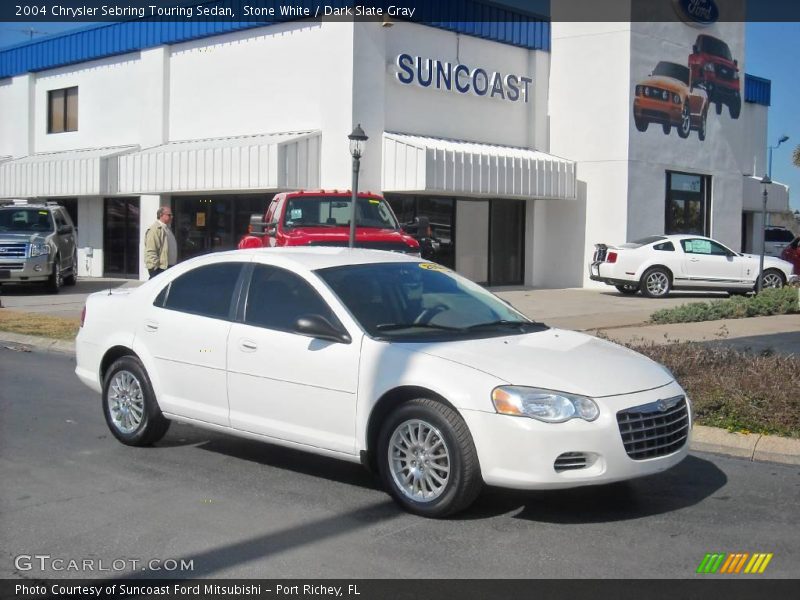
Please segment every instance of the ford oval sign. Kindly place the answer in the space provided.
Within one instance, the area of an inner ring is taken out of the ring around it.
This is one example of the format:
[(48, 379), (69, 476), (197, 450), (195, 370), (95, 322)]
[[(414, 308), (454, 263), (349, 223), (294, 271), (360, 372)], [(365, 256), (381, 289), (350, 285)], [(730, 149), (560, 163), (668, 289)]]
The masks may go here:
[(692, 25), (701, 26), (708, 26), (718, 21), (719, 17), (719, 10), (714, 0), (673, 0), (675, 9), (679, 17), (685, 22)]

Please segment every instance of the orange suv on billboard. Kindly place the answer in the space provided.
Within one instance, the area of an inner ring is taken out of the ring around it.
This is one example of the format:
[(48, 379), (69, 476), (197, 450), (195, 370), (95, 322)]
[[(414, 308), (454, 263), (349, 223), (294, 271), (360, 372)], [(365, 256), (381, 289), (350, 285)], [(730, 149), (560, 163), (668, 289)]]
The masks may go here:
[(692, 91), (690, 87), (690, 74), (689, 67), (675, 63), (660, 61), (648, 78), (636, 85), (633, 107), (635, 127), (640, 131), (646, 131), (651, 122), (660, 123), (665, 134), (669, 134), (674, 124), (680, 138), (687, 138), (692, 130), (697, 130), (699, 140), (705, 140), (708, 105), (708, 98), (705, 90), (699, 89)]

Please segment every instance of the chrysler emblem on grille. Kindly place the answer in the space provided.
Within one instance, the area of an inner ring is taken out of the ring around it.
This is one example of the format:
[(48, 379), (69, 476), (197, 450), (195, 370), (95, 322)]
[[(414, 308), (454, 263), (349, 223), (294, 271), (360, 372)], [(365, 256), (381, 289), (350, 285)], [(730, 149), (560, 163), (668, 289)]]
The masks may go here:
[(659, 411), (663, 412), (673, 407), (680, 401), (681, 397), (676, 397), (672, 398), (666, 399), (661, 399), (657, 401), (656, 405)]

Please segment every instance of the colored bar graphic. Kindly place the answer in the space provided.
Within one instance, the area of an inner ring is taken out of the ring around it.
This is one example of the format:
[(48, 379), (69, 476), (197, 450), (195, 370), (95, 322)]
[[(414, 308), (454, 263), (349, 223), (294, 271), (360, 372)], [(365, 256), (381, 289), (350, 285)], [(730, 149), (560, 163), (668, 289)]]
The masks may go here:
[(759, 574), (763, 573), (774, 555), (773, 553), (756, 553), (752, 554), (744, 552), (737, 553), (706, 553), (697, 568), (696, 572), (704, 574), (737, 574), (741, 573), (750, 574)]

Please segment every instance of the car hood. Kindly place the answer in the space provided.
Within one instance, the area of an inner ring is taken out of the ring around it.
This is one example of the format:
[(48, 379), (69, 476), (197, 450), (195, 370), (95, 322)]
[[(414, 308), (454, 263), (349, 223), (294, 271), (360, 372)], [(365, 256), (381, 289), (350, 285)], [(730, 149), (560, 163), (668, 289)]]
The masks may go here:
[(526, 334), (491, 338), (407, 345), (410, 350), (434, 356), (480, 370), (514, 385), (525, 385), (595, 397), (600, 397), (632, 393), (664, 386), (675, 379), (664, 367), (640, 354), (616, 344), (577, 332), (557, 329)]
[(672, 77), (658, 76), (652, 76), (641, 82), (641, 85), (645, 85), (656, 86), (666, 90), (678, 93), (685, 93), (688, 91), (688, 87), (681, 81)]
[(36, 232), (16, 233), (2, 232), (0, 235), (0, 242), (7, 243), (26, 243), (45, 242), (49, 234), (45, 234)]
[[(295, 227), (283, 233), (286, 237), (292, 241), (292, 245), (303, 245), (311, 242), (326, 243), (342, 243), (346, 244), (349, 240), (350, 227)], [(356, 242), (376, 242), (403, 243), (411, 247), (417, 247), (418, 244), (414, 238), (394, 229), (364, 228), (359, 227), (356, 231)]]

